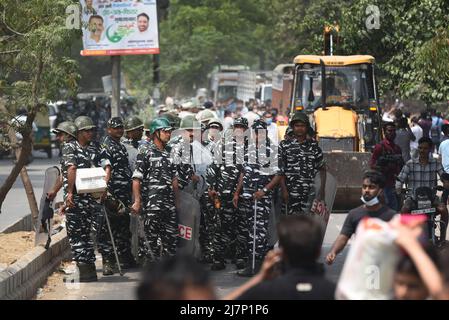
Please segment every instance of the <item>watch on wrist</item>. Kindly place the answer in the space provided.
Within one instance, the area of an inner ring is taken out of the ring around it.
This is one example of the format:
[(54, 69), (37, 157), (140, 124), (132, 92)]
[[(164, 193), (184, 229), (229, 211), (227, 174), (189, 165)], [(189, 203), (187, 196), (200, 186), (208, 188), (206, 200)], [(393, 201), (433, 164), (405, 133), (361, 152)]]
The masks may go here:
[(269, 190), (265, 187), (262, 189), (264, 193), (267, 193)]

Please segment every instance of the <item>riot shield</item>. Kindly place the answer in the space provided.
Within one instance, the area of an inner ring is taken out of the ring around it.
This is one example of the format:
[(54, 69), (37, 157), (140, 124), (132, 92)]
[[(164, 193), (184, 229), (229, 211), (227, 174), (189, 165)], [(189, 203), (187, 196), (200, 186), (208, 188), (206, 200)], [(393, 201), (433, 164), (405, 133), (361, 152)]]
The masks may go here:
[(199, 236), (200, 222), (200, 218), (201, 214), (199, 201), (190, 193), (182, 190), (179, 193), (180, 204), (177, 212), (178, 214), (178, 227), (179, 233), (178, 252), (190, 254), (196, 257), (200, 256)]
[(54, 166), (46, 169), (45, 174), (42, 196), (39, 205), (39, 215), (35, 227), (35, 246), (42, 245), (46, 244), (46, 248), (49, 244), (52, 230), (53, 218), (52, 220), (53, 215), (51, 214), (55, 211), (54, 201), (49, 201), (47, 198), (47, 193), (52, 189), (56, 182), (60, 177), (60, 171), (58, 167)]

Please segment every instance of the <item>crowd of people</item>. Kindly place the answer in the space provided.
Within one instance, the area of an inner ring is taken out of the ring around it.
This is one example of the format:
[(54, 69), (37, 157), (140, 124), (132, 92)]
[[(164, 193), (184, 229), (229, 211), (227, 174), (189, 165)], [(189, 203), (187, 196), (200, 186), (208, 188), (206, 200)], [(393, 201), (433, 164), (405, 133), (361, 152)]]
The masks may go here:
[[(118, 265), (124, 269), (142, 266), (146, 270), (137, 294), (141, 299), (172, 298), (216, 298), (215, 293), (208, 277), (198, 263), (209, 264), (212, 271), (223, 270), (231, 263), (239, 270), (238, 275), (252, 278), (226, 298), (233, 299), (331, 299), (335, 297), (335, 284), (325, 279), (323, 266), (318, 263), (324, 232), (316, 217), (310, 214), (313, 201), (325, 199), (326, 166), (322, 152), (306, 114), (298, 111), (289, 119), (287, 131), (280, 138), (278, 128), (269, 128), (287, 120), (269, 106), (258, 106), (255, 101), (244, 104), (237, 101), (234, 106), (217, 110), (210, 101), (200, 106), (191, 103), (159, 107), (157, 117), (145, 123), (136, 116), (111, 118), (107, 122), (107, 134), (98, 142), (94, 136), (95, 122), (87, 115), (78, 116), (74, 121), (61, 122), (55, 131), (62, 143), (61, 178), (48, 195), (51, 199), (63, 187), (65, 203), (61, 210), (66, 214), (68, 234), (74, 260), (79, 267), (80, 281), (96, 281), (94, 243), (89, 233), (95, 229), (97, 248), (102, 255), (104, 276), (110, 276), (117, 272)], [(324, 260), (331, 265), (356, 231), (359, 223), (368, 217), (392, 222), (397, 213), (408, 213), (416, 207), (415, 190), (426, 186), (434, 193), (433, 204), (445, 227), (440, 229), (438, 247), (428, 247), (428, 237), (423, 226), (393, 223), (398, 233), (396, 244), (406, 252), (397, 267), (394, 282), (394, 298), (447, 298), (447, 277), (444, 251), (448, 215), (446, 205), (449, 188), (448, 173), (444, 173), (444, 163), (449, 161), (445, 145), (447, 124), (434, 113), (435, 119), (425, 132), (424, 118), (408, 120), (407, 116), (397, 110), (392, 118), (384, 117), (384, 139), (374, 147), (369, 169), (361, 182), (361, 206), (350, 211), (340, 234)], [(200, 256), (185, 256), (178, 253), (179, 234), (178, 225), (181, 199), (184, 193), (196, 192), (201, 211), (201, 221), (199, 233)], [(103, 194), (78, 193), (75, 181), (77, 169), (100, 167), (105, 168), (107, 189)], [(269, 221), (273, 204), (280, 206), (283, 218), (275, 230), (279, 241), (274, 245), (270, 243)], [(423, 289), (419, 297), (404, 293), (404, 287), (412, 289), (413, 281)], [(211, 155), (209, 162), (197, 162), (194, 149)], [(436, 195), (437, 186), (442, 179), (445, 189), (442, 202)], [(138, 237), (138, 252), (133, 254), (131, 244), (132, 236)], [(103, 218), (106, 214), (110, 219), (112, 241)], [(423, 265), (436, 271), (430, 278), (423, 271)], [(320, 188), (315, 190), (314, 180), (318, 174), (321, 178)], [(131, 226), (134, 218), (140, 227), (137, 235)], [(403, 196), (404, 184), (411, 191)], [(439, 152), (439, 158), (434, 157), (432, 151)], [(440, 129), (440, 136), (431, 135)], [(203, 146), (197, 150), (194, 143)], [(185, 274), (185, 278), (174, 275)]]

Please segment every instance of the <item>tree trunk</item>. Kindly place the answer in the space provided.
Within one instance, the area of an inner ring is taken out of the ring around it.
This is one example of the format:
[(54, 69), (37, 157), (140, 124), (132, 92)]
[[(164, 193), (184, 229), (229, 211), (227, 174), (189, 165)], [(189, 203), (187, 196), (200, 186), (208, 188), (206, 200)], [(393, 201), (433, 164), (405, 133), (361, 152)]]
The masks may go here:
[[(37, 225), (35, 223), (37, 220), (39, 215), (39, 211), (34, 192), (34, 190), (27, 172), (26, 168), (23, 164), (20, 173), (21, 179), (25, 189), (29, 204), (32, 216), (33, 225)], [(14, 131), (11, 127), (8, 134), (12, 144), (17, 145), (17, 139)], [(32, 148), (32, 141), (30, 137), (29, 142), (25, 142), (29, 145), (25, 148), (27, 151), (27, 156), (25, 157), (25, 161), (27, 160), (31, 152)], [(19, 159), (22, 151), (24, 148), (22, 143), (22, 148), (16, 148), (15, 152), (16, 156), (16, 159)]]
[[(36, 72), (33, 79), (31, 97), (33, 103), (28, 112), (26, 121), (22, 131), (23, 141), (22, 139), (21, 151), (16, 156), (18, 155), (17, 160), (11, 172), (4, 183), (0, 188), (0, 214), (2, 206), (7, 194), (13, 185), (31, 153), (32, 145), (31, 133), (32, 129), (32, 124), (35, 118), (40, 105), (38, 97), (43, 67), (43, 61), (42, 56), (38, 56), (36, 67)], [(37, 219), (35, 208), (37, 208), (37, 204), (34, 196), (34, 192), (30, 193), (27, 189), (27, 196), (29, 200), (32, 196), (35, 200), (30, 201), (30, 206), (34, 221), (34, 215)], [(26, 189), (28, 188), (27, 185), (31, 185), (28, 177), (24, 179), (22, 178)], [(0, 109), (5, 109), (5, 108), (0, 102)], [(13, 131), (13, 139), (15, 138), (15, 134)]]

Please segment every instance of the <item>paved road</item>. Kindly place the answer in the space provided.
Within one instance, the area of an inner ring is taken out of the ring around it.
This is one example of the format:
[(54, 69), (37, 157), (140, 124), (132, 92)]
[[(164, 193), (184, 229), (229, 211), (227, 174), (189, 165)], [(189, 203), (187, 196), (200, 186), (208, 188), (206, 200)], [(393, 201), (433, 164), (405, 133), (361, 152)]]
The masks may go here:
[[(40, 299), (111, 299), (115, 300), (130, 299), (134, 299), (134, 293), (139, 281), (140, 273), (137, 271), (129, 272), (123, 277), (118, 276), (107, 277), (103, 277), (101, 273), (101, 259), (98, 259), (97, 268), (100, 282), (94, 283), (81, 284), (77, 290), (72, 287), (67, 288), (61, 281), (52, 292), (45, 293)], [(2, 208), (2, 213), (0, 216), (0, 230), (15, 222), (22, 217), (30, 213), (29, 207), (24, 189), (21, 180), (19, 176), (10, 192), (8, 194)], [(35, 159), (31, 164), (27, 166), (28, 173), (33, 184), (36, 200), (39, 202), (42, 192), (44, 180), (44, 173), (45, 169), (58, 163), (57, 156), (52, 159), (47, 159), (45, 153), (34, 152)], [(228, 265), (226, 270), (210, 273), (216, 288), (217, 297), (222, 297), (235, 288), (247, 280), (236, 275), (237, 272), (233, 266)], [(323, 244), (321, 260), (323, 260), (330, 247), (341, 229), (346, 214), (332, 214), (330, 219)], [(337, 259), (333, 266), (326, 266), (327, 277), (337, 282), (347, 250), (345, 250)], [(11, 159), (4, 159), (0, 161), (0, 183), (5, 180), (13, 165)]]
[[(72, 285), (66, 286), (62, 281), (61, 277), (55, 279), (51, 287), (51, 291), (45, 290), (38, 297), (39, 300), (130, 300), (135, 299), (135, 291), (138, 285), (140, 278), (140, 274), (137, 270), (128, 272), (122, 277), (118, 275), (102, 277), (101, 256), (97, 256), (97, 272), (99, 281), (94, 283), (82, 283), (75, 287)], [(209, 272), (215, 286), (217, 297), (221, 298), (245, 282), (249, 278), (243, 278), (236, 275), (235, 267), (228, 265), (226, 270), (215, 272)], [(332, 244), (340, 230), (346, 214), (332, 214), (329, 223), (324, 240), (321, 261), (323, 261), (325, 255), (329, 250)], [(345, 249), (332, 266), (325, 266), (328, 278), (336, 282), (341, 271), (348, 249)]]
[[(0, 231), (31, 212), (23, 185), (19, 174), (12, 188), (7, 195), (1, 209), (0, 220)], [(44, 173), (47, 168), (54, 165), (58, 165), (58, 157), (54, 156), (52, 159), (48, 159), (45, 153), (34, 151), (33, 153), (35, 160), (26, 167), (33, 186), (36, 199), (38, 204), (41, 198), (44, 181)], [(0, 185), (4, 182), (11, 171), (13, 167), (12, 158), (0, 159)], [(53, 152), (57, 152), (55, 149)]]

